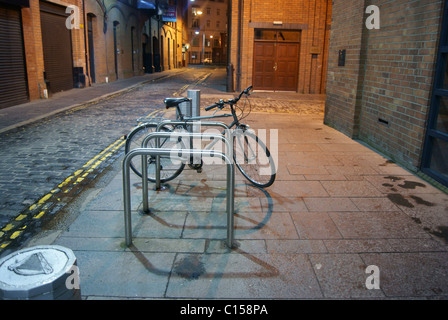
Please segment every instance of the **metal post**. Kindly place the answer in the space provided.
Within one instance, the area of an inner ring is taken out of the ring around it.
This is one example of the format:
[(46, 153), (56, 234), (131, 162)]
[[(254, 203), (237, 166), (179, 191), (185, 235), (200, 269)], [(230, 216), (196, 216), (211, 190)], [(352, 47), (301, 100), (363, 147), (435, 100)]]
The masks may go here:
[[(191, 100), (191, 116), (194, 117), (200, 116), (200, 90), (189, 90), (187, 91), (187, 95)], [(201, 126), (200, 122), (196, 122), (192, 125), (187, 127), (189, 132), (198, 133), (202, 132), (201, 131)], [(201, 146), (200, 141), (196, 140), (190, 140), (190, 147), (191, 145), (193, 149), (201, 149)], [(201, 164), (201, 160), (200, 155), (195, 155), (192, 160), (192, 164), (196, 164), (199, 165)]]
[(193, 117), (200, 116), (200, 90), (188, 90), (187, 93), (187, 97), (191, 99), (191, 116)]
[[(126, 156), (123, 161), (122, 165), (123, 179), (124, 215), (125, 239), (126, 245), (129, 247), (132, 243), (132, 236), (131, 213), (130, 189), (130, 163), (132, 157)], [(131, 151), (128, 155), (132, 153)]]
[(235, 175), (233, 161), (231, 164), (227, 162), (227, 192), (226, 196), (227, 224), (227, 245), (229, 248), (233, 248), (234, 236), (234, 203)]
[[(148, 195), (148, 183), (147, 182), (148, 178), (147, 159), (147, 155), (142, 155), (142, 191), (144, 195)], [(149, 213), (149, 211), (148, 196), (144, 197), (143, 196), (142, 204), (144, 213)], [(158, 179), (160, 186), (160, 172), (161, 171), (157, 170), (156, 175), (156, 180)], [(160, 157), (157, 157), (159, 161), (160, 163)], [(158, 190), (157, 187), (156, 190)]]
[[(192, 102), (191, 100), (189, 101), (180, 103), (179, 105), (179, 109), (185, 118), (186, 117), (191, 117), (192, 115)], [(179, 118), (179, 114), (177, 112), (176, 117)], [(187, 97), (190, 98), (190, 96)]]

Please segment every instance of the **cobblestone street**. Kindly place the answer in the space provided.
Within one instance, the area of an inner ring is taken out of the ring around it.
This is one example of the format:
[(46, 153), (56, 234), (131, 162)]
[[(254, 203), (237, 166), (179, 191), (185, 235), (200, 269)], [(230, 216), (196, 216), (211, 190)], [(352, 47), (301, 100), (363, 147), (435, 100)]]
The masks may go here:
[[(104, 170), (118, 157), (123, 153), (123, 147), (119, 144), (137, 123), (136, 118), (156, 112), (165, 112), (163, 101), (165, 97), (185, 95), (188, 89), (201, 89), (201, 108), (219, 100), (234, 97), (234, 93), (226, 93), (226, 68), (204, 67), (189, 68), (159, 76), (155, 80), (142, 82), (128, 88), (99, 99), (93, 99), (42, 119), (34, 121), (0, 133), (0, 147), (5, 151), (0, 156), (0, 225), (2, 237), (14, 237), (14, 230), (21, 232), (31, 224), (24, 222), (25, 218), (33, 220), (31, 225), (38, 226), (44, 221), (48, 221), (65, 206), (72, 201)], [(279, 93), (257, 92), (249, 100), (252, 111), (304, 114), (322, 114), (324, 106), (324, 96), (304, 95), (293, 93)], [(76, 190), (67, 189), (61, 190), (61, 186), (76, 178), (84, 167), (102, 152), (112, 147), (117, 150), (98, 166), (84, 179), (77, 186)], [(81, 95), (84, 91), (73, 91), (65, 94)], [(56, 195), (52, 201), (44, 202), (51, 195)], [(45, 212), (45, 220), (40, 218)], [(38, 102), (41, 108), (43, 100)], [(37, 215), (40, 221), (34, 221)]]
[[(2, 228), (12, 219), (66, 179), (70, 175), (103, 150), (113, 142), (127, 134), (137, 123), (136, 118), (150, 114), (153, 110), (163, 110), (163, 99), (176, 93), (180, 94), (179, 90), (187, 85), (193, 85), (205, 75), (209, 74), (214, 69), (189, 69), (174, 77), (155, 81), (94, 103), (82, 105), (42, 120), (2, 133), (0, 140), (0, 147), (3, 151), (0, 156), (0, 224)], [(52, 211), (57, 211), (60, 206), (56, 206)], [(83, 91), (78, 91), (81, 96)]]

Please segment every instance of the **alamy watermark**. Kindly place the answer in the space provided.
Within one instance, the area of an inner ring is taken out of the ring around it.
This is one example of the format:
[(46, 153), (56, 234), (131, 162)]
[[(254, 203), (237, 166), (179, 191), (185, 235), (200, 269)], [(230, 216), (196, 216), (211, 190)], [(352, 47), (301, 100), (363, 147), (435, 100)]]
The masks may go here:
[(370, 14), (367, 18), (365, 22), (365, 24), (366, 28), (370, 30), (375, 29), (380, 29), (380, 10), (378, 6), (374, 5), (370, 5), (366, 7), (365, 13)]
[(80, 29), (81, 25), (80, 24), (80, 9), (78, 6), (74, 5), (68, 5), (66, 9), (66, 13), (70, 14), (70, 15), (66, 20), (65, 24), (67, 29)]
[(80, 284), (79, 269), (77, 266), (73, 265), (66, 273), (70, 274), (69, 275), (66, 279), (65, 284), (67, 289), (70, 290), (74, 290), (72, 289), (79, 290), (80, 288)]
[[(179, 163), (190, 157), (190, 150), (198, 150), (202, 149), (223, 153), (229, 157), (229, 159), (234, 159), (237, 163), (256, 166), (260, 175), (271, 175), (277, 170), (278, 158), (279, 140), (278, 129), (257, 129), (259, 130), (248, 129), (244, 130), (238, 129), (225, 130), (224, 137), (229, 144), (223, 143), (218, 143), (220, 139), (209, 139), (207, 135), (218, 136), (223, 135), (218, 129), (209, 129), (202, 131), (200, 122), (193, 122), (194, 132), (201, 132), (205, 137), (191, 139), (187, 136), (181, 138), (173, 137), (170, 142), (165, 141), (165, 147), (169, 145), (171, 150), (170, 161), (173, 163)], [(193, 156), (191, 163), (196, 164), (202, 163), (206, 165), (219, 164), (223, 164), (224, 160), (219, 157), (209, 157)]]
[(374, 265), (370, 265), (366, 268), (365, 273), (369, 275), (366, 280), (365, 285), (368, 290), (376, 289), (380, 289), (380, 271), (378, 266)]

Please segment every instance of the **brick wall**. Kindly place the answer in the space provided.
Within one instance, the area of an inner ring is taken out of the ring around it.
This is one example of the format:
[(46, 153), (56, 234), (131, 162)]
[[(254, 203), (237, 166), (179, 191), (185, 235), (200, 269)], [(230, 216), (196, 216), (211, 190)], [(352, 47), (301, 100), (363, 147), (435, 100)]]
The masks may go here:
[[(22, 8), (22, 23), (27, 70), (29, 96), (31, 101), (37, 99), (44, 97), (44, 90), (47, 89), (44, 79), (44, 73), (45, 69), (40, 15), (40, 9), (39, 0), (30, 0), (30, 8)], [(73, 66), (85, 68), (84, 33), (82, 29), (77, 30), (72, 29), (72, 42)], [(72, 5), (77, 5), (80, 9), (80, 17), (82, 17), (82, 0), (67, 0), (63, 1), (57, 0), (49, 0), (48, 2), (63, 6)]]
[[(238, 43), (239, 2), (242, 2), (241, 20), (242, 24), (241, 59), (241, 88), (252, 84), (253, 66), (254, 28), (271, 29), (279, 28), (301, 30), (298, 85), (297, 91), (301, 93), (324, 93), (326, 76), (326, 54), (328, 46), (332, 5), (332, 0), (320, 0), (312, 1), (304, 0), (280, 1), (232, 0), (231, 53), (231, 62), (235, 69), (234, 84), (237, 80), (238, 62)], [(274, 25), (273, 21), (282, 21), (282, 26)]]
[[(409, 1), (401, 0), (365, 1), (351, 0), (342, 2), (336, 0), (333, 9), (332, 28), (328, 63), (327, 98), (326, 103), (325, 122), (352, 137), (361, 139), (410, 169), (415, 170), (419, 168), (423, 144), (426, 121), (429, 109), (431, 90), (442, 9), (442, 1), (429, 0)], [(365, 13), (365, 7), (370, 4), (376, 4), (380, 10), (380, 29), (368, 30), (365, 26), (365, 19), (370, 15)], [(340, 49), (347, 49), (346, 67), (337, 66), (337, 56)]]
[(26, 60), (29, 95), (31, 101), (43, 97), (43, 91), (46, 87), (44, 80), (44, 62), (40, 21), (39, 0), (30, 0), (30, 8), (22, 8), (22, 16), (23, 34)]
[[(364, 27), (364, 1), (356, 0), (349, 0), (345, 1), (337, 1), (333, 4), (328, 61), (326, 96), (326, 104), (325, 121), (339, 130), (350, 136), (355, 136), (357, 121), (359, 114), (359, 101), (357, 101), (357, 89), (361, 85), (359, 77), (360, 67), (361, 51)], [(339, 51), (345, 50), (345, 66), (342, 67), (338, 66)]]

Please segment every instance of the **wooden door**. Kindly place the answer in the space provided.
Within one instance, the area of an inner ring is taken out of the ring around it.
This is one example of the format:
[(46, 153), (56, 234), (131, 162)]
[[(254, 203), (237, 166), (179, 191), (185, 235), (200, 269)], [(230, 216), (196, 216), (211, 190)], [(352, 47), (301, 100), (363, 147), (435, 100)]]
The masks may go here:
[(254, 56), (253, 83), (254, 89), (262, 90), (285, 91), (296, 91), (298, 82), (299, 48), (299, 43), (291, 43), (287, 42), (283, 43), (274, 41), (255, 41), (254, 46)]
[(276, 71), (275, 90), (282, 91), (297, 91), (298, 71), (299, 43), (277, 43), (277, 56), (276, 60), (277, 66)]
[(272, 90), (275, 85), (275, 73), (276, 51), (276, 42), (255, 42), (254, 59), (254, 64), (253, 85), (255, 89), (264, 90)]

